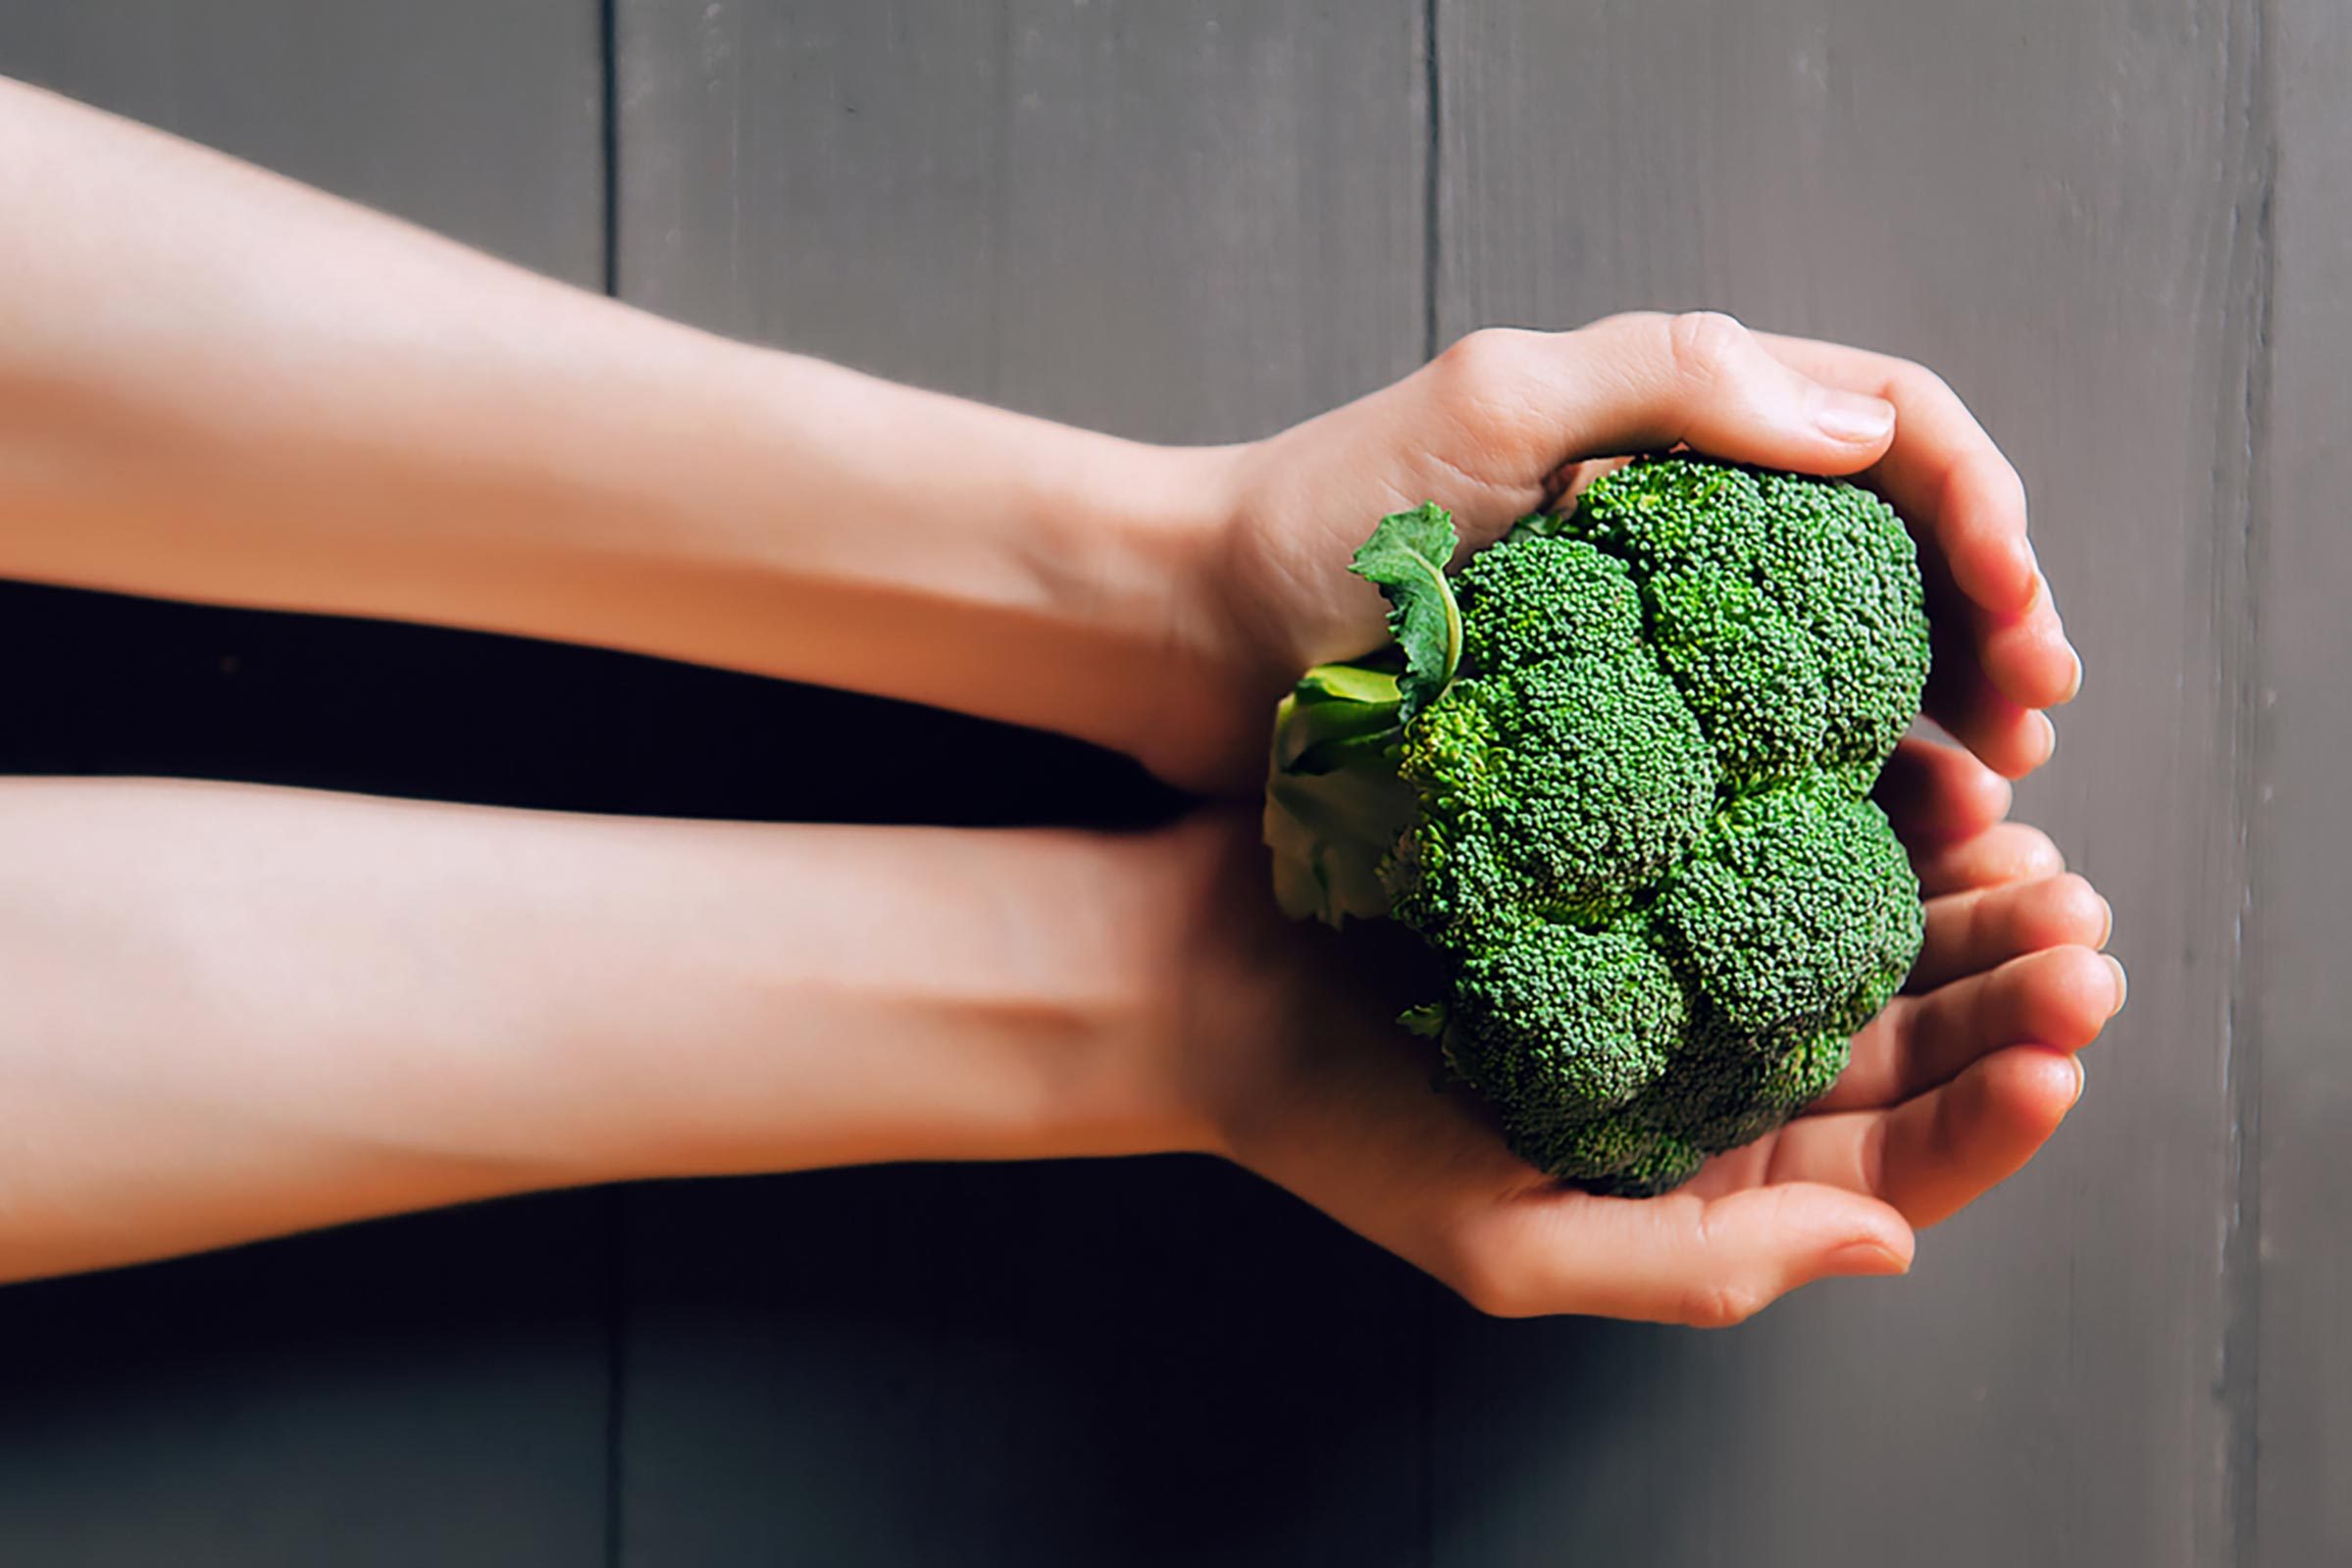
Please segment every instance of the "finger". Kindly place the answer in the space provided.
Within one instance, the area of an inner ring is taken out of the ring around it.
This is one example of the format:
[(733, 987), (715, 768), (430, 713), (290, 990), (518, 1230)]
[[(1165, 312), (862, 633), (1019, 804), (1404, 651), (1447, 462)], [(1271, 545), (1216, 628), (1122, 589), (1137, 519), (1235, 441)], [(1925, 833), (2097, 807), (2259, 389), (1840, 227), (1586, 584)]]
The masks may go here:
[[(1859, 474), (1888, 493), (1922, 540), (1922, 564), (1933, 574), (1957, 569), (1974, 606), (2005, 618), (1983, 626), (1966, 612), (1946, 615), (1992, 688), (2020, 707), (2064, 700), (2080, 675), (2023, 538), (2022, 493), (2006, 462), (1941, 381), (1903, 361), (1814, 343), (1829, 376), (1809, 375), (1787, 339), (1767, 338), (1715, 312), (1673, 315), (1639, 313), (1610, 318), (1571, 333), (1490, 329), (1461, 338), (1413, 379), (1424, 395), (1408, 404), (1414, 428), (1455, 427), (1445, 448), (1462, 455), (1433, 481), (1439, 489), (1468, 479), (1471, 492), (1454, 497), (1456, 511), (1472, 515), (1466, 538), (1489, 531), (1483, 518), (1558, 501), (1584, 460), (1682, 444), (1717, 457), (1824, 474)], [(2023, 587), (2014, 604), (1986, 594), (1969, 575), (2010, 531), (2000, 505), (1979, 504), (2001, 475), (2016, 492), (2014, 536), (2026, 564)], [(1901, 483), (1912, 447), (1970, 441), (1983, 473), (1964, 462), (1947, 487), (1958, 499), (1940, 509)], [(1920, 432), (1896, 422), (1897, 394), (1917, 405)], [(1991, 521), (1973, 531), (1949, 525), (1947, 514)]]
[(1907, 844), (1969, 837), (2003, 820), (2011, 805), (2014, 792), (2010, 783), (1964, 749), (1913, 736), (1900, 742), (1876, 782), (1872, 794)]
[(1954, 659), (1938, 659), (1929, 676), (1923, 706), (1925, 714), (1995, 772), (2008, 779), (2022, 778), (2046, 762), (2056, 749), (2056, 729), (2044, 712), (2020, 706), (1993, 688), (1977, 668)]
[(1879, 459), (1894, 431), (1894, 410), (1882, 399), (1818, 383), (1765, 351), (1745, 328), (1728, 316), (1704, 312), (1673, 316), (1650, 313), (1613, 317), (1565, 334), (1492, 329), (1469, 334), (1433, 361), (1419, 378), (1431, 403), (1413, 412), (1425, 442), (1430, 421), (1452, 429), (1449, 449), (1473, 455), (1468, 464), (1482, 481), (1504, 486), (1512, 505), (1555, 488), (1562, 468), (1582, 459), (1668, 448), (1680, 442), (1714, 457), (1814, 473), (1846, 475)]
[(1714, 311), (1678, 314), (1637, 313), (1610, 318), (1560, 340), (1579, 379), (1611, 384), (1618, 394), (1576, 427), (1583, 457), (1654, 449), (1684, 443), (1711, 456), (1817, 473), (1853, 473), (1882, 456), (1894, 431), (1896, 411), (1885, 398), (1820, 382), (1766, 351), (1755, 335), (1732, 317)]
[(2063, 857), (2045, 834), (2025, 824), (2004, 822), (1969, 838), (1953, 842), (1938, 841), (1910, 846), (1913, 869), (1925, 895), (1931, 896), (1978, 887), (2054, 876), (2065, 869)]
[(2020, 616), (2002, 616), (1969, 604), (1968, 612), (1977, 661), (1993, 687), (2018, 704), (2032, 708), (2055, 706), (2071, 700), (2080, 690), (2082, 672), (2080, 659), (2068, 640), (2044, 580), (2039, 582), (2032, 605)]
[(1957, 1081), (1885, 1113), (1877, 1134), (1877, 1193), (1916, 1226), (1936, 1225), (2022, 1168), (2051, 1137), (2080, 1096), (2085, 1079), (2079, 1060), (2039, 1046), (2020, 1044), (1981, 1059)]
[(1772, 334), (1759, 334), (1767, 352), (1819, 381), (1880, 396), (1896, 408), (1899, 435), (1869, 477), (1946, 566), (1966, 596), (1990, 611), (2014, 615), (2025, 613), (2036, 592), (2040, 572), (2027, 538), (2025, 495), (2020, 478), (1955, 392), (1939, 377), (1909, 361), (1845, 346)]
[(1895, 1209), (1911, 1226), (1924, 1228), (1948, 1217), (2022, 1167), (2052, 1135), (2078, 1098), (2084, 1078), (2078, 1061), (2064, 1053), (2031, 1044), (2010, 1046), (1979, 1059), (1955, 1081), (1890, 1109), (1804, 1118), (1777, 1133), (1758, 1179), (1769, 1183), (1823, 1184), (1873, 1195)]
[(1989, 971), (1959, 980), (1920, 996), (1898, 996), (1854, 1037), (1849, 1067), (1813, 1110), (1816, 1114), (1895, 1104), (1959, 1077), (1973, 1061), (2004, 1046), (2029, 1040), (2070, 1053), (2087, 1046), (2123, 1002), (2124, 986), (2120, 963), (2085, 946), (2069, 944), (2015, 958)]
[(1925, 939), (1904, 988), (1913, 993), (1926, 992), (1962, 977), (1988, 970), (2014, 957), (2067, 944), (2102, 949), (2112, 930), (2112, 911), (2106, 900), (2079, 875), (2064, 874), (2032, 882), (1967, 890), (1932, 899), (1926, 905)]
[(1738, 1323), (1796, 1287), (1828, 1276), (1901, 1273), (1908, 1268), (1913, 1249), (1909, 1229), (1891, 1208), (1859, 1191), (1797, 1184), (1703, 1198), (1688, 1189), (1646, 1200), (1614, 1199), (1557, 1189), (1535, 1192), (1487, 1209), (1459, 1230), (1455, 1259), (1436, 1271), (1480, 1309), (1503, 1316), (1580, 1313), (1715, 1328)]
[(2000, 688), (1987, 672), (1984, 649), (1977, 639), (1986, 614), (1964, 598), (1939, 562), (1922, 558), (1922, 569), (1931, 638), (1931, 667), (1922, 699), (1922, 710), (1951, 735), (2005, 777), (2019, 778), (2046, 760), (2055, 746), (2055, 732), (2046, 717), (2021, 704)]

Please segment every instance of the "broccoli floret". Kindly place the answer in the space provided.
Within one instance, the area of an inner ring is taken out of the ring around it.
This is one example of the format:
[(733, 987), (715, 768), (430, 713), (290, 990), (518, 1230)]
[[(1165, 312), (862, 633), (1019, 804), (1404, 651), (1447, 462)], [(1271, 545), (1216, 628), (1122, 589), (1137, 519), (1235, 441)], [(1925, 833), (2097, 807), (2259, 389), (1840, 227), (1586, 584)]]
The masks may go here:
[(1636, 463), (1596, 480), (1571, 515), (1541, 526), (1599, 544), (1633, 566), (1662, 658), (1713, 740), (1726, 773), (1744, 784), (1860, 764), (1873, 774), (1915, 716), (1927, 663), (1921, 583), (1910, 536), (1885, 501), (1853, 485), (1727, 465), (1669, 459)]
[(1643, 651), (1646, 640), (1644, 607), (1640, 588), (1624, 562), (1600, 550), (1568, 547), (1563, 541), (1542, 540), (1531, 527), (1527, 548), (1478, 551), (1451, 583), (1461, 618), (1462, 665), (1468, 673), (1514, 671), (1557, 659), (1605, 660)]
[(1741, 786), (1795, 776), (1812, 767), (1822, 750), (1828, 723), (1828, 682), (1810, 635), (1747, 576), (1709, 566), (1652, 579), (1647, 593), (1659, 659), (1709, 736), (1727, 776)]
[(1407, 923), (1429, 935), (1496, 909), (1525, 909), (1571, 921), (1603, 920), (1683, 857), (1706, 828), (1714, 805), (1715, 772), (1704, 734), (1653, 659), (1631, 652), (1609, 659), (1561, 658), (1485, 677), (1460, 676), (1404, 731), (1396, 773), (1415, 789), (1421, 808), (1385, 868), (1387, 885)]
[(1693, 1026), (1686, 986), (1636, 919), (1595, 932), (1542, 918), (1530, 920), (1507, 934), (1494, 933), (1462, 954), (1447, 1002), (1421, 1016), (1422, 1027), (1438, 1023), (1446, 1066), (1478, 1088), (1498, 1110), (1508, 1139), (1522, 1156), (1545, 1170), (1585, 1173), (1671, 1169), (1685, 1176), (1704, 1156), (1641, 1112), (1683, 1052)]
[(1445, 1055), (1464, 1078), (1498, 1087), (1521, 1133), (1533, 1137), (1568, 1132), (1594, 1116), (1632, 1103), (1662, 1075), (1689, 1028), (1687, 1000), (1680, 981), (1660, 951), (1635, 929), (1587, 930), (1538, 918), (1463, 956), (1443, 1020)]
[(1280, 900), (1293, 916), (1394, 918), (1421, 936), (1444, 960), (1447, 989), (1406, 1021), (1438, 1038), (1446, 1065), (1492, 1103), (1514, 1149), (1541, 1168), (1600, 1191), (1648, 1194), (1686, 1181), (1710, 1154), (1761, 1138), (1822, 1093), (1845, 1065), (1848, 1038), (1902, 984), (1922, 939), (1922, 905), (1904, 851), (1867, 789), (1917, 710), (1929, 655), (1919, 575), (1910, 535), (1882, 500), (1850, 484), (1678, 456), (1639, 460), (1596, 481), (1570, 514), (1529, 518), (1448, 579), (1457, 536), (1435, 505), (1384, 519), (1355, 563), (1389, 597), (1395, 645), (1364, 661), (1311, 670), (1279, 711), (1265, 815)]
[(1824, 1031), (1850, 1033), (1875, 1013), (1901, 983), (1921, 940), (1924, 912), (1903, 849), (1876, 804), (1848, 797), (1833, 775), (1817, 774), (1727, 803), (1698, 852), (1663, 891), (1657, 906), (1658, 928), (1705, 999), (1708, 1020), (1729, 1034), (1775, 1045)]

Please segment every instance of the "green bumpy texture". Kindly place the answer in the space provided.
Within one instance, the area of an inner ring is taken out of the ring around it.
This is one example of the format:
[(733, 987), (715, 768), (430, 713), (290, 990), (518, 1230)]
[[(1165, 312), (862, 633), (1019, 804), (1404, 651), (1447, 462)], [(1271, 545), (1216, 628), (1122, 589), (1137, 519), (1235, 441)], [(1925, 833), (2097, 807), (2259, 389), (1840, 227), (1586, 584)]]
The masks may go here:
[[(1679, 1186), (1711, 1155), (1764, 1137), (1824, 1091), (1846, 1065), (1847, 1040), (1899, 988), (1922, 941), (1922, 905), (1905, 852), (1867, 791), (1917, 711), (1928, 665), (1928, 631), (1914, 545), (1899, 518), (1873, 493), (1836, 481), (1676, 456), (1639, 460), (1595, 481), (1570, 514), (1531, 518), (1437, 586), (1457, 616), (1422, 610), (1405, 652), (1420, 687), (1410, 702), (1380, 705), (1395, 659), (1325, 669), (1312, 723), (1342, 739), (1315, 749), (1278, 739), (1266, 820), (1283, 904), (1295, 915), (1392, 917), (1414, 930), (1445, 959), (1447, 992), (1407, 1020), (1438, 1037), (1448, 1068), (1492, 1103), (1514, 1149), (1541, 1169), (1598, 1191), (1642, 1196)], [(1411, 516), (1421, 555), (1446, 553), (1427, 508)], [(1351, 678), (1351, 711), (1330, 702), (1335, 668)], [(1286, 702), (1281, 728), (1308, 717)]]

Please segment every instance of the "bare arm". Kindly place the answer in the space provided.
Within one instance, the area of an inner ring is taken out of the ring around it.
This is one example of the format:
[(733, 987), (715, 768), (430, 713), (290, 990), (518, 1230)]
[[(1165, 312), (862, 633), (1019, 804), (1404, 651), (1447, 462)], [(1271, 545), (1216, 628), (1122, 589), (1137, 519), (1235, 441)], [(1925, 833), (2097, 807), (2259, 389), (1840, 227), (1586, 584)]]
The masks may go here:
[(1728, 1323), (1811, 1278), (1904, 1268), (1915, 1228), (1935, 1223), (2016, 1170), (2056, 1128), (2083, 1082), (2069, 1056), (2122, 1004), (2122, 970), (2098, 956), (2108, 912), (2033, 831), (1996, 821), (2006, 798), (1969, 764), (1923, 769), (1889, 804), (1920, 838), (1928, 937), (1915, 987), (1857, 1037), (1849, 1074), (1808, 1114), (1661, 1199), (1597, 1198), (1559, 1187), (1513, 1159), (1464, 1093), (1434, 1093), (1427, 1045), (1394, 1027), (1395, 1003), (1321, 932), (1281, 922), (1267, 903), (1253, 813), (1214, 811), (1150, 835), (844, 829), (594, 819), (215, 784), (19, 781), (0, 792), (0, 1281), (104, 1267), (383, 1214), (569, 1184), (872, 1162), (1214, 1151), (1246, 1164), (1500, 1313), (1575, 1311)]
[(2071, 697), (2081, 675), (2026, 540), (2024, 495), (2016, 474), (1951, 390), (1921, 367), (1835, 345), (1761, 336), (1714, 315), (1616, 317), (1571, 333), (1477, 332), (1395, 386), (1250, 445), (1183, 450), (1139, 444), (889, 384), (842, 369), (714, 337), (543, 278), (223, 157), (39, 91), (0, 80), (0, 574), (167, 595), (454, 624), (623, 648), (895, 696), (1072, 733), (1131, 753), (1179, 784), (1255, 789), (1270, 704), (1304, 665), (1378, 641), (1379, 599), (1344, 571), (1349, 552), (1380, 512), (1437, 498), (1479, 543), (1558, 494), (1583, 460), (1686, 441), (1716, 456), (1862, 478), (1892, 497), (1921, 541), (1941, 635), (1929, 713), (2002, 774), (2020, 776), (2048, 757), (2056, 735), (2040, 709)]
[(1150, 838), (633, 821), (457, 807), (217, 784), (13, 781), (0, 786), (0, 1280), (60, 1273), (174, 1254), (379, 1214), (577, 1183), (884, 1161), (1117, 1153), (1207, 1143), (1172, 1075), (1183, 1017), (1170, 889), (1193, 873)]
[[(1212, 454), (1152, 448), (876, 380), (833, 366), (722, 339), (540, 277), (221, 155), (25, 85), (0, 80), (0, 575), (167, 596), (449, 624), (611, 646), (935, 703), (1148, 752), (1156, 733), (1224, 720), (1225, 688), (1170, 678), (1201, 653), (1199, 618), (1167, 590), (1179, 557), (1198, 549), (1223, 470)], [(1132, 697), (1149, 683), (1159, 695), (1155, 727)]]

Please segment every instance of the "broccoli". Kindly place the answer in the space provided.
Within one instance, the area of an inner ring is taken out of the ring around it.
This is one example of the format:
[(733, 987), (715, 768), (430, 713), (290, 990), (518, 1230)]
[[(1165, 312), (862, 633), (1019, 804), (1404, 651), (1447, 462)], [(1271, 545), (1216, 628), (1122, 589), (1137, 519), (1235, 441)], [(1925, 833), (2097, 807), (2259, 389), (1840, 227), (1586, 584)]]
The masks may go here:
[(1438, 1041), (1445, 1067), (1492, 1104), (1514, 1150), (1545, 1171), (1602, 1192), (1643, 1196), (1679, 1186), (1713, 1153), (1755, 1140), (1823, 1093), (1845, 1066), (1849, 1037), (1897, 990), (1920, 948), (1924, 911), (1905, 852), (1867, 791), (1917, 711), (1929, 659), (1921, 581), (1911, 536), (1885, 502), (1853, 484), (1678, 455), (1640, 459), (1596, 481), (1569, 512), (1531, 516), (1448, 578), (1457, 538), (1450, 515), (1433, 504), (1383, 519), (1353, 563), (1389, 599), (1393, 644), (1368, 658), (1310, 669), (1278, 709), (1264, 817), (1278, 901), (1295, 918), (1396, 920), (1441, 959), (1445, 990), (1402, 1021)]

